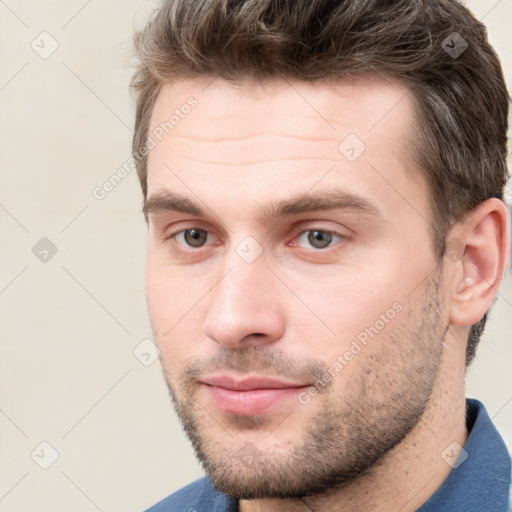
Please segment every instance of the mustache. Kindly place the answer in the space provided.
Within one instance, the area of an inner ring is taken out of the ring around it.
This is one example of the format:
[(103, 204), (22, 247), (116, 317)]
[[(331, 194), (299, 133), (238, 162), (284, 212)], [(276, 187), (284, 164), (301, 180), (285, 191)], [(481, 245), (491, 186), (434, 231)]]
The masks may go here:
[(327, 370), (327, 364), (317, 359), (309, 357), (305, 359), (290, 355), (281, 350), (251, 346), (243, 349), (235, 351), (222, 346), (218, 353), (212, 356), (191, 358), (186, 361), (182, 380), (182, 384), (186, 387), (193, 385), (204, 375), (226, 371), (234, 371), (241, 374), (256, 374), (260, 376), (288, 378), (292, 380), (316, 382)]

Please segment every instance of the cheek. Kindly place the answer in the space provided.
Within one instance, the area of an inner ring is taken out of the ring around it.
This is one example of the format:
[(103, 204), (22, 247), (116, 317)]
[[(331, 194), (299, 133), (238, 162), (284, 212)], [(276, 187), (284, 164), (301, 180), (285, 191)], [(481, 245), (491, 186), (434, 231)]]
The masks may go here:
[[(334, 341), (338, 344), (334, 349), (338, 350), (361, 332), (377, 323), (379, 330), (383, 329), (383, 322), (387, 324), (394, 320), (398, 310), (402, 310), (406, 297), (399, 278), (393, 271), (386, 275), (381, 272), (371, 275), (369, 271), (364, 272), (358, 269), (346, 268), (340, 268), (339, 273), (335, 276), (311, 280), (297, 279), (293, 282), (289, 281), (290, 287), (303, 304), (293, 306), (298, 312), (300, 305), (304, 311), (301, 315), (302, 321), (306, 321), (309, 313), (311, 327), (316, 326), (316, 332), (328, 344)], [(290, 307), (298, 301), (290, 301)]]
[(381, 365), (395, 369), (395, 362), (401, 355), (401, 344), (406, 343), (410, 314), (411, 300), (407, 298), (396, 269), (390, 267), (387, 276), (380, 272), (373, 275), (360, 271), (356, 277), (356, 269), (340, 269), (339, 275), (330, 279), (319, 279), (314, 284), (295, 279), (295, 292), (309, 308), (296, 301), (295, 314), (290, 315), (286, 349), (319, 358), (332, 375), (333, 389), (343, 389), (346, 394), (347, 388), (356, 385), (371, 386), (379, 377), (389, 379)]
[(159, 255), (155, 256), (149, 252), (146, 261), (146, 288), (148, 311), (154, 336), (160, 351), (163, 366), (174, 378), (178, 378), (182, 371), (185, 361), (192, 356), (206, 355), (210, 346), (205, 342), (202, 333), (202, 326), (207, 313), (208, 301), (207, 292), (211, 286), (206, 278), (200, 278), (187, 275), (183, 268), (171, 266), (163, 261)]
[(153, 251), (149, 248), (146, 260), (146, 292), (149, 311), (152, 322), (161, 327), (164, 322), (167, 331), (182, 318), (201, 300), (201, 294), (200, 281), (192, 276), (187, 277), (187, 272), (183, 267), (170, 265), (162, 255), (162, 251)]

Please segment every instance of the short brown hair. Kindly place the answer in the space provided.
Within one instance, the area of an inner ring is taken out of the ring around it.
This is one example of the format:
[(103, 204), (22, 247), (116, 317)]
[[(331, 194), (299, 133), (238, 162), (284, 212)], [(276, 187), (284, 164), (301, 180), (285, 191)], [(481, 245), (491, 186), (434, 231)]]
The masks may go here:
[[(233, 81), (249, 78), (260, 80), (282, 78), (316, 82), (375, 75), (398, 79), (411, 89), (416, 106), (416, 133), (413, 139), (412, 158), (429, 180), (431, 195), (433, 245), (440, 260), (446, 252), (446, 237), (453, 225), (486, 199), (494, 197), (502, 198), (507, 177), (507, 123), (509, 99), (499, 59), (488, 40), (485, 27), (463, 5), (452, 0), (166, 0), (141, 32), (135, 34), (135, 43), (139, 63), (130, 85), (137, 95), (135, 130), (132, 148), (145, 200), (147, 193), (147, 161), (145, 149), (153, 106), (163, 84), (197, 76), (211, 76)], [(486, 318), (485, 317), (471, 328), (466, 354), (467, 365), (472, 361)]]

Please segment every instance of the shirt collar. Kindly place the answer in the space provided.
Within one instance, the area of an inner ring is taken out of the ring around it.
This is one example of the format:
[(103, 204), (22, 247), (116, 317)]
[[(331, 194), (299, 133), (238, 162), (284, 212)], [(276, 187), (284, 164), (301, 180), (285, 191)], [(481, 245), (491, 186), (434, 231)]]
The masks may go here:
[(508, 512), (509, 494), (511, 479), (511, 466), (510, 457), (503, 440), (495, 427), (482, 403), (474, 399), (467, 399), (466, 419), (469, 436), (459, 459), (445, 481), (437, 491), (417, 512), (454, 512), (464, 510), (464, 512)]

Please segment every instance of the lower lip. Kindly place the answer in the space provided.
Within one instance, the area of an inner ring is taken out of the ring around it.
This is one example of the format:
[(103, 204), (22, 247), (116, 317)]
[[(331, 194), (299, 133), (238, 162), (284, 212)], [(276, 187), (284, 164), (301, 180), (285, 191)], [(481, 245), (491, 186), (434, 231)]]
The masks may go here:
[(307, 387), (278, 388), (246, 390), (233, 390), (215, 386), (205, 385), (206, 391), (210, 399), (214, 404), (225, 412), (240, 415), (258, 415), (270, 411), (286, 401), (298, 397), (296, 396)]

